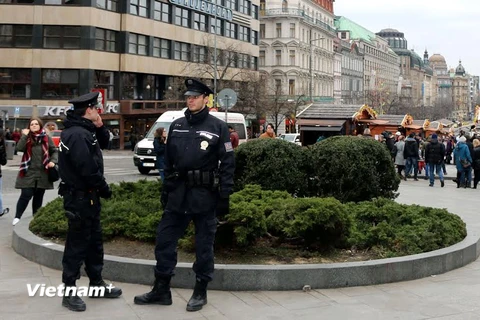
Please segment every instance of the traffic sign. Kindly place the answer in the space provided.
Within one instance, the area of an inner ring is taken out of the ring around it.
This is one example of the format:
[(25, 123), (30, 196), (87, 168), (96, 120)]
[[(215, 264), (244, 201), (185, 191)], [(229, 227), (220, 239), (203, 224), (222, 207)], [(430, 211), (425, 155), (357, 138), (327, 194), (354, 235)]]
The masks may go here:
[(19, 118), (20, 116), (20, 107), (15, 107), (14, 116), (14, 118)]
[(233, 90), (228, 88), (224, 88), (226, 89), (221, 90), (218, 95), (218, 101), (220, 105), (222, 108), (226, 108), (227, 110), (231, 108), (236, 104), (237, 100), (237, 93)]

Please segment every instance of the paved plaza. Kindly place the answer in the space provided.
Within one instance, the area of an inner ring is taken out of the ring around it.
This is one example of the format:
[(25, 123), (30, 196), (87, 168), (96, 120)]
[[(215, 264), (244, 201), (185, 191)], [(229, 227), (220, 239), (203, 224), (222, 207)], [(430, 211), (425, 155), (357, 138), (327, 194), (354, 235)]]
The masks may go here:
[[(192, 291), (185, 289), (173, 289), (173, 306), (138, 306), (133, 304), (133, 296), (150, 290), (149, 286), (121, 283), (114, 283), (123, 289), (123, 297), (112, 300), (86, 298), (87, 310), (82, 313), (74, 313), (61, 306), (61, 298), (28, 297), (27, 284), (42, 284), (58, 286), (61, 282), (61, 272), (31, 262), (16, 254), (11, 247), (12, 229), (12, 221), (19, 192), (10, 192), (3, 195), (4, 207), (10, 207), (10, 214), (0, 218), (0, 319), (122, 319), (273, 319), (433, 319), (480, 319), (480, 262), (476, 261), (464, 267), (447, 273), (413, 281), (362, 287), (312, 290), (308, 292), (299, 291), (226, 292), (210, 290), (208, 294), (209, 303), (201, 312), (189, 313), (184, 310)], [(471, 189), (457, 189), (453, 181), (447, 181), (445, 188), (441, 188), (437, 182), (434, 188), (428, 187), (428, 181), (402, 181), (398, 202), (424, 205), (445, 208), (460, 215), (467, 224), (469, 234), (478, 235), (480, 232), (479, 191)], [(45, 202), (52, 200), (56, 196), (55, 191), (46, 191)], [(78, 285), (88, 285), (88, 280), (83, 276)], [(30, 206), (24, 216), (32, 216)]]

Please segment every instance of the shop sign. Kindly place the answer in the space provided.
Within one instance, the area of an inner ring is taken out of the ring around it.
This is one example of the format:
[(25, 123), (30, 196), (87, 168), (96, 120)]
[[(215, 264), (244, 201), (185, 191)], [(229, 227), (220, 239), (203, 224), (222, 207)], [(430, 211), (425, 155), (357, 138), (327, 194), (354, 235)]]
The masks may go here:
[(233, 16), (232, 10), (215, 4), (215, 3), (209, 1), (199, 0), (170, 0), (170, 4), (171, 3), (175, 5), (200, 11), (209, 15), (215, 16), (232, 22)]
[[(57, 117), (66, 115), (66, 112), (71, 109), (71, 106), (44, 106), (45, 110), (43, 114), (44, 117)], [(119, 113), (119, 105), (118, 103), (114, 103), (108, 104), (107, 102), (107, 105), (103, 112), (106, 114), (115, 114)]]

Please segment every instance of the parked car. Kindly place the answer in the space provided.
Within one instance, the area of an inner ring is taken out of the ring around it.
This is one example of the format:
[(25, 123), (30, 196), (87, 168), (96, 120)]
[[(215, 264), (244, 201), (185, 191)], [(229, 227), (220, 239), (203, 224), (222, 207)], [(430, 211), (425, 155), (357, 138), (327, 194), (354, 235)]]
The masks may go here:
[(58, 147), (60, 142), (60, 137), (62, 130), (51, 130), (49, 133), (49, 135), (52, 139), (56, 147)]
[(300, 134), (298, 133), (290, 133), (286, 134), (282, 134), (277, 138), (281, 139), (286, 140), (286, 141), (294, 143), (301, 146), (302, 145), (300, 139)]

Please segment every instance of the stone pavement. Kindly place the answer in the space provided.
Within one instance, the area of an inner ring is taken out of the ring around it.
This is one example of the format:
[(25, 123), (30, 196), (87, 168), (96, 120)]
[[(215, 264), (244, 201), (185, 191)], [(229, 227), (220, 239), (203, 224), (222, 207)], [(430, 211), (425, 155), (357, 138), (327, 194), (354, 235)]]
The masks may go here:
[[(233, 319), (323, 319), (410, 319), (480, 319), (480, 264), (478, 260), (462, 268), (440, 275), (413, 281), (362, 287), (312, 290), (308, 292), (299, 291), (267, 292), (233, 292), (209, 291), (209, 303), (202, 311), (191, 313), (185, 312), (185, 305), (191, 294), (191, 290), (183, 289), (173, 289), (174, 304), (170, 306), (138, 306), (133, 304), (133, 296), (150, 290), (149, 286), (121, 283), (116, 283), (124, 292), (122, 297), (114, 300), (92, 299), (86, 298), (87, 310), (82, 313), (74, 313), (61, 306), (61, 298), (28, 297), (26, 284), (42, 284), (58, 286), (61, 282), (61, 272), (47, 268), (31, 262), (18, 255), (11, 249), (12, 221), (19, 193), (3, 194), (4, 205), (12, 209), (8, 215), (0, 218), (0, 319), (106, 319), (111, 317), (115, 319)], [(480, 235), (480, 225), (478, 191), (471, 189), (457, 189), (452, 182), (447, 182), (445, 188), (440, 188), (438, 184), (431, 189), (426, 181), (401, 183), (398, 201), (403, 203), (427, 205), (445, 208), (460, 215), (467, 224), (469, 234)], [(46, 191), (45, 202), (53, 199), (56, 194), (52, 191)], [(88, 280), (83, 276), (78, 285), (88, 285)], [(24, 216), (31, 216), (30, 207)]]

